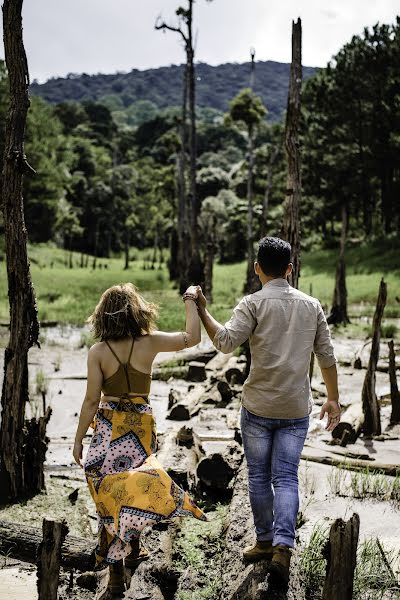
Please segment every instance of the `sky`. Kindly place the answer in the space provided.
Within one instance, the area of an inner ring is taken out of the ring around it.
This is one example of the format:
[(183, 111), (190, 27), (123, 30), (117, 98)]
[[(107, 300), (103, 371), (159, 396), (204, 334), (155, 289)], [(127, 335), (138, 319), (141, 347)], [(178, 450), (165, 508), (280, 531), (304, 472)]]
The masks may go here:
[[(185, 6), (188, 0), (25, 0), (23, 8), (24, 38), (31, 78), (42, 82), (51, 77), (64, 76), (69, 73), (114, 73), (118, 71), (129, 71), (133, 68), (144, 69), (182, 63), (184, 58), (182, 45), (177, 34), (154, 31), (155, 18), (160, 15), (171, 24), (176, 24), (175, 11), (180, 2)], [(256, 60), (291, 61), (291, 20), (301, 16), (303, 27), (303, 64), (309, 66), (324, 66), (339, 49), (355, 34), (361, 33), (365, 26), (371, 26), (377, 22), (393, 24), (400, 11), (399, 0), (249, 0), (195, 0), (196, 60), (214, 65), (229, 62), (244, 62), (248, 60), (251, 46), (256, 49)], [(5, 56), (1, 45), (0, 58)]]

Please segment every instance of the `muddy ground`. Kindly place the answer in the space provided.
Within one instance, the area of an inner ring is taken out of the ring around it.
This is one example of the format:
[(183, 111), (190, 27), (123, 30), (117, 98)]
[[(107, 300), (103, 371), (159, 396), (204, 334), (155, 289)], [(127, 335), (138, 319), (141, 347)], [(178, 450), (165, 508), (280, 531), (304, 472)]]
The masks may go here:
[[(96, 524), (95, 509), (87, 490), (82, 471), (72, 463), (71, 449), (79, 412), (85, 389), (86, 346), (80, 347), (85, 337), (80, 329), (66, 327), (43, 330), (42, 349), (32, 349), (29, 356), (29, 367), (31, 400), (27, 416), (40, 415), (43, 409), (41, 390), (46, 390), (46, 403), (54, 410), (47, 430), (50, 440), (46, 464), (46, 492), (27, 502), (0, 509), (0, 519), (40, 526), (44, 517), (56, 519), (66, 518), (71, 534), (95, 540)], [(400, 503), (381, 493), (373, 497), (354, 497), (354, 482), (348, 472), (343, 473), (328, 465), (302, 460), (300, 469), (301, 511), (298, 532), (298, 554), (306, 546), (316, 525), (328, 526), (336, 517), (349, 518), (355, 511), (361, 516), (360, 541), (377, 537), (388, 552), (400, 552)], [(226, 548), (218, 545), (222, 533), (228, 529), (233, 504), (240, 511), (242, 520), (237, 526), (241, 531), (229, 552), (244, 577), (245, 567), (240, 561), (240, 552), (245, 545), (253, 540), (251, 516), (245, 485), (245, 473), (241, 472), (243, 484), (232, 503), (225, 499), (208, 507), (210, 522), (205, 541), (200, 525), (188, 519), (174, 526), (173, 542), (175, 559), (181, 551), (186, 557), (179, 562), (180, 578), (176, 588), (166, 592), (165, 599), (190, 600), (216, 600), (226, 598), (212, 581), (223, 580), (226, 591), (234, 583), (229, 580), (231, 569), (222, 562)], [(389, 378), (385, 370), (387, 363), (387, 343), (381, 340), (381, 357), (377, 374), (377, 394), (381, 401), (382, 430), (387, 433), (379, 439), (359, 438), (356, 443), (346, 447), (347, 451), (368, 456), (371, 460), (396, 465), (400, 464), (400, 429), (388, 429), (390, 413)], [(352, 367), (355, 356), (360, 356), (363, 367), (367, 364), (370, 346), (362, 339), (351, 339), (333, 334), (339, 370), (341, 401), (343, 407), (360, 400), (365, 368), (357, 370)], [(36, 598), (36, 569), (4, 556), (0, 560), (0, 599), (15, 600), (32, 600)], [(326, 445), (331, 438), (318, 418), (325, 394), (320, 371), (316, 366), (312, 382), (315, 404), (312, 412), (309, 433), (304, 451), (310, 456), (340, 457), (338, 447)], [(185, 393), (190, 383), (182, 380), (158, 381), (152, 382), (151, 399), (159, 433), (166, 433), (178, 424), (166, 420), (168, 397), (171, 386)], [(204, 442), (218, 446), (233, 438), (233, 431), (224, 429), (224, 424), (215, 422), (213, 441), (207, 442), (210, 437), (210, 423), (202, 421), (201, 414), (192, 421)], [(94, 594), (77, 586), (63, 571), (60, 598), (94, 598)], [(158, 552), (162, 533), (149, 531), (147, 535), (151, 548)], [(162, 353), (157, 360), (157, 364), (183, 357), (183, 353)], [(300, 598), (305, 596), (300, 584), (286, 598)], [(73, 503), (67, 496), (78, 489), (78, 499)], [(204, 543), (211, 544), (216, 552), (204, 552)], [(210, 348), (209, 340), (202, 339), (201, 349)], [(395, 589), (391, 598), (400, 598)], [(1, 378), (4, 369), (0, 363)], [(132, 597), (128, 591), (126, 597)]]

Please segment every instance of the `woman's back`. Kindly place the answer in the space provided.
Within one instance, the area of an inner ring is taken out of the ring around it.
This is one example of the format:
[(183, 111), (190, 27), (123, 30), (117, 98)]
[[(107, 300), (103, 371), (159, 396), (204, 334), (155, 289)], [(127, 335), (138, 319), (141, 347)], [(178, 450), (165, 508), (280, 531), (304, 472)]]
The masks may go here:
[[(135, 393), (139, 395), (148, 395), (150, 391), (151, 377), (151, 373), (139, 369), (132, 364), (136, 364), (132, 357), (136, 343), (134, 339), (130, 338), (126, 338), (121, 340), (111, 342), (107, 340), (101, 343), (105, 346), (102, 350), (104, 366), (102, 365), (103, 378), (102, 391), (104, 395), (115, 397), (130, 393)], [(129, 347), (128, 357), (126, 354)], [(142, 364), (145, 362), (142, 358)]]

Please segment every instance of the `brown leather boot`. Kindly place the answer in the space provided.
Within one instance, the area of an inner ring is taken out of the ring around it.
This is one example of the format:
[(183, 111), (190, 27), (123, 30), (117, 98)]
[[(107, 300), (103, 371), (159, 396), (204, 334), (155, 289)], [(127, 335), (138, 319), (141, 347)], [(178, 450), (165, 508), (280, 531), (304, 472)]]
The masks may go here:
[(130, 554), (125, 558), (125, 567), (130, 569), (134, 569), (139, 563), (149, 558), (149, 552), (140, 542), (140, 538), (137, 538), (131, 541), (131, 545), (132, 549)]
[(289, 571), (292, 552), (291, 548), (282, 544), (273, 547), (273, 553), (271, 562), (268, 569), (270, 575), (268, 582), (279, 587), (287, 587), (289, 582)]
[(110, 564), (109, 569), (109, 580), (107, 588), (107, 591), (114, 595), (123, 595), (125, 591), (125, 578), (123, 560)]
[(267, 541), (257, 541), (255, 545), (246, 547), (243, 552), (243, 560), (246, 562), (251, 563), (259, 561), (264, 559), (271, 560), (273, 552), (272, 539)]

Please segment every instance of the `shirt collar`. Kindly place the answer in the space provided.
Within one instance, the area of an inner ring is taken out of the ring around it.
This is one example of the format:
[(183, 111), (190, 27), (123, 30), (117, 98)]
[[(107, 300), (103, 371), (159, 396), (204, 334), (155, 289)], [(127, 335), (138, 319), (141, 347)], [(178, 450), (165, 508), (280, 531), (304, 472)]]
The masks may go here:
[(282, 278), (276, 278), (271, 280), (270, 280), (263, 285), (263, 288), (270, 287), (268, 286), (281, 287), (289, 287), (289, 284), (286, 279)]

